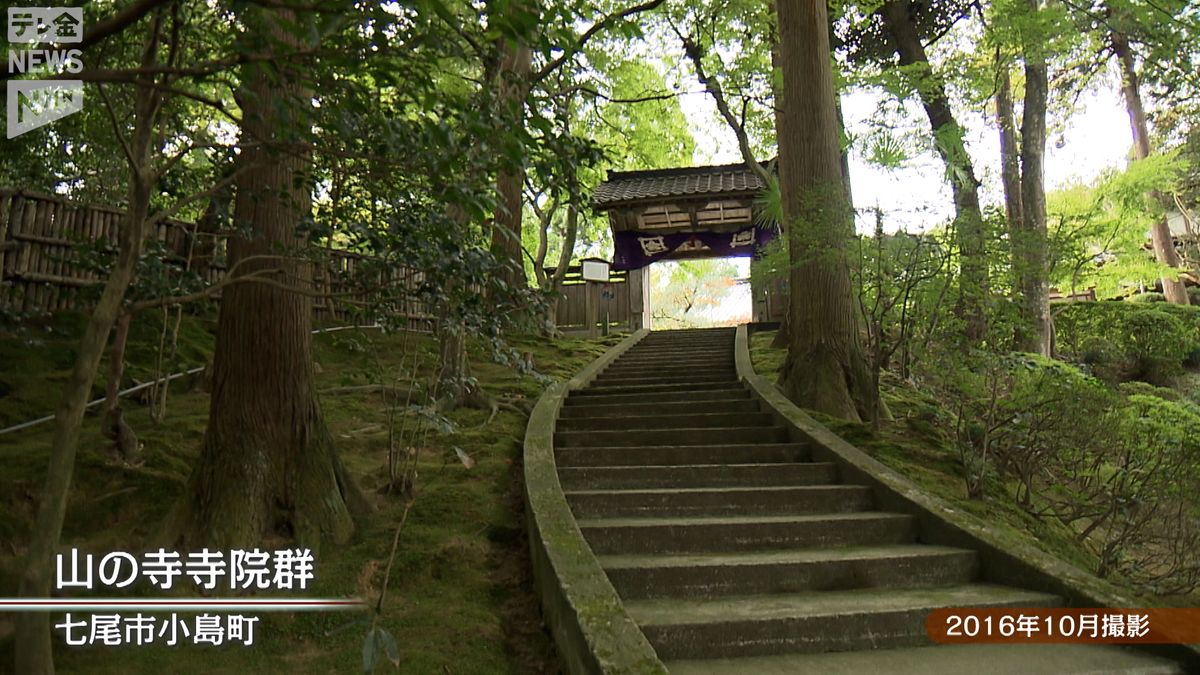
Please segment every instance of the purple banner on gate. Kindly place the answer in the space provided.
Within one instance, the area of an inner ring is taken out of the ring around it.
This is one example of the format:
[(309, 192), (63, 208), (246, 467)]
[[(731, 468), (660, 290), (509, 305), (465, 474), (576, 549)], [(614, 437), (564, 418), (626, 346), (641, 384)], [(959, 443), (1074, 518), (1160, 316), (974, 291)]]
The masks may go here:
[(749, 226), (734, 232), (717, 233), (711, 232), (688, 232), (668, 234), (656, 234), (651, 232), (635, 231), (614, 232), (614, 254), (612, 270), (629, 270), (641, 268), (677, 253), (702, 250), (713, 257), (749, 257), (776, 237), (774, 229)]

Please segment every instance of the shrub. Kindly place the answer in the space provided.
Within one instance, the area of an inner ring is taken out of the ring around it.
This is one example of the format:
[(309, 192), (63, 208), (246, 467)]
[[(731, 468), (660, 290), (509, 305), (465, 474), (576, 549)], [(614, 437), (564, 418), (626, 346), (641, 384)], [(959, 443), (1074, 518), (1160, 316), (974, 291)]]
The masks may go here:
[(955, 383), (953, 395), (958, 401), (958, 441), (970, 495), (978, 496), (983, 471), (988, 463), (994, 463), (999, 470), (1019, 481), (1017, 501), (1028, 508), (1047, 466), (1063, 448), (1071, 448), (1087, 442), (1094, 430), (1094, 420), (1103, 415), (1114, 399), (1114, 394), (1101, 382), (1074, 366), (1032, 354), (1016, 354), (990, 357), (978, 367), (963, 371)]
[(1101, 576), (1117, 571), (1143, 590), (1166, 595), (1192, 592), (1200, 583), (1200, 505), (1196, 504), (1200, 488), (1200, 407), (1185, 401), (1172, 401), (1141, 393), (1131, 395), (1105, 417), (1097, 434), (1102, 436), (1082, 463), (1064, 466), (1063, 481), (1077, 487), (1075, 513), (1086, 513), (1087, 527), (1081, 532), (1098, 557), (1097, 573)]
[(1163, 293), (1155, 292), (1148, 292), (1134, 295), (1129, 297), (1129, 301), (1143, 303), (1162, 303), (1167, 301)]
[(1136, 382), (1131, 382), (1123, 383), (1118, 386), (1118, 391), (1126, 397), (1137, 396), (1152, 396), (1169, 401), (1178, 401), (1182, 398), (1180, 394), (1177, 390), (1165, 387), (1160, 387), (1148, 383)]
[[(980, 497), (982, 476), (995, 472), (1015, 488), (1012, 498), (1032, 515), (1052, 518), (1072, 527), (1096, 558), (1095, 571), (1101, 576), (1120, 575), (1142, 590), (1165, 594), (1188, 592), (1200, 583), (1200, 406), (1178, 398), (1176, 392), (1141, 382), (1121, 384), (1119, 393), (1077, 367), (1028, 353), (990, 357), (959, 374), (950, 393), (957, 403), (957, 438), (969, 494)], [(1102, 342), (1091, 348), (1102, 353)]]
[(1158, 384), (1166, 383), (1179, 373), (1190, 354), (1200, 346), (1200, 308), (1175, 306), (1162, 303), (1146, 303), (1106, 302), (1074, 303), (1057, 311), (1056, 322), (1059, 349), (1074, 360), (1091, 365), (1101, 365), (1095, 371), (1097, 375), (1113, 381), (1136, 379)]

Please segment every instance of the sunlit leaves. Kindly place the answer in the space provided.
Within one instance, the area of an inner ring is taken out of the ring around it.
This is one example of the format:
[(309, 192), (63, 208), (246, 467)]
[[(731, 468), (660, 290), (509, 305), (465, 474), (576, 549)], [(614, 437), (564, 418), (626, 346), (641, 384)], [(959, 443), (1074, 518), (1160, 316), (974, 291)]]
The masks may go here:
[(1127, 170), (1107, 172), (1091, 186), (1078, 185), (1047, 194), (1047, 221), (1053, 262), (1052, 279), (1063, 289), (1082, 289), (1094, 287), (1100, 297), (1124, 296), (1141, 284), (1151, 283), (1168, 270), (1156, 262), (1147, 247), (1149, 230), (1153, 222), (1162, 217), (1162, 207), (1149, 195), (1156, 190), (1170, 191), (1184, 166), (1175, 153), (1167, 153), (1131, 163)]

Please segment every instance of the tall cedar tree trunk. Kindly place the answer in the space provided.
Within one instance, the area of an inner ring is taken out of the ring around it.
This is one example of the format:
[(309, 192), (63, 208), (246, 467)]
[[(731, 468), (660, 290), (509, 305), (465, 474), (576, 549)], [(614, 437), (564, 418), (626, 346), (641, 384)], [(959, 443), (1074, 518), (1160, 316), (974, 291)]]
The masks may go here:
[[(134, 277), (143, 242), (154, 182), (151, 154), (154, 132), (160, 108), (160, 95), (153, 85), (151, 74), (138, 75), (134, 109), (135, 127), (128, 142), (130, 173), (127, 210), (119, 233), (118, 254), (82, 336), (70, 377), (64, 386), (55, 415), (55, 426), (48, 458), (48, 468), (18, 592), (22, 598), (51, 598), (55, 551), (59, 545), (67, 507), (82, 422), (94, 379), (111, 330), (121, 312), (125, 294)], [(54, 669), (49, 613), (21, 613), (15, 619), (15, 672), (25, 675), (53, 675)], [(140, 64), (146, 69), (157, 64), (162, 14), (156, 14)]]
[[(504, 267), (502, 272), (505, 282), (514, 287), (523, 287), (526, 283), (522, 250), (523, 189), (526, 171), (523, 165), (503, 167), (498, 173), (496, 185), (498, 202), (491, 233), (491, 252)], [(502, 47), (501, 62), (497, 78), (498, 103), (504, 118), (515, 125), (524, 125), (524, 107), (529, 91), (529, 79), (533, 54), (528, 44), (506, 41)]]
[[(847, 204), (853, 206), (852, 185), (849, 167), (849, 148), (841, 143), (845, 138), (845, 126), (841, 98), (838, 94), (834, 99), (838, 133), (840, 164), (845, 191)], [(783, 300), (787, 308), (771, 344), (771, 348), (786, 348), (790, 342), (791, 290)], [(779, 26), (774, 25), (771, 35), (771, 57), (773, 70), (781, 71), (781, 56), (779, 35)], [(778, 78), (772, 77), (772, 95), (776, 101), (783, 101)], [(780, 106), (776, 104), (773, 108), (773, 115), (776, 128), (780, 129)], [(780, 228), (785, 228), (786, 223), (779, 223)], [(786, 236), (786, 230), (782, 233)]]
[[(308, 168), (310, 161), (302, 130), (307, 126), (311, 92), (299, 82), (304, 63), (279, 56), (244, 66), (240, 104), (243, 109), (241, 171), (236, 180), (234, 221), (244, 233), (229, 237), (229, 258), (232, 266), (252, 256), (264, 256), (238, 265), (239, 274), (275, 268), (278, 283), (297, 287), (302, 292), (258, 282), (234, 283), (224, 289), (218, 323), (209, 424), (192, 478), (182, 534), (186, 545), (232, 548), (256, 546), (269, 531), (309, 544), (324, 539), (345, 541), (354, 529), (348, 504), (363, 507), (362, 497), (341, 467), (315, 395), (311, 334), (311, 265), (286, 254), (306, 244), (298, 227), (310, 212)], [(287, 8), (253, 8), (244, 13), (247, 40), (289, 51), (297, 46), (296, 14)]]
[(860, 321), (845, 250), (853, 230), (852, 215), (843, 182), (831, 65), (827, 12), (824, 0), (778, 0), (776, 5), (779, 24), (783, 90), (778, 114), (779, 172), (791, 263), (790, 282), (790, 342), (783, 375), (785, 392), (799, 405), (853, 421), (875, 420), (879, 413), (879, 398), (860, 343)]
[[(778, 18), (773, 10), (774, 25), (771, 35), (771, 57), (773, 73), (771, 80), (773, 100), (777, 103), (773, 107), (773, 113), (774, 123), (777, 131), (781, 128), (780, 117), (780, 110), (783, 99), (782, 89), (780, 78), (774, 75), (775, 72), (782, 73), (780, 37)], [(787, 349), (791, 339), (790, 319), (791, 313), (791, 290), (783, 299), (785, 309), (780, 325), (771, 343), (771, 347), (777, 349)], [(787, 223), (778, 223), (782, 236), (787, 237)], [(773, 284), (772, 280), (766, 283), (769, 292)], [(840, 105), (838, 111), (840, 120)], [(778, 9), (772, 6), (772, 10)]]
[[(1027, 39), (1024, 45), (1025, 75), (1026, 81), (1021, 136), (1021, 188), (1022, 214), (1020, 229), (1013, 241), (1013, 260), (1020, 297), (1020, 316), (1015, 341), (1018, 349), (1050, 356), (1052, 352), (1052, 324), (1049, 310), (1046, 215), (1044, 180), (1044, 153), (1046, 138), (1046, 114), (1048, 90), (1047, 64), (1042, 45)], [(1029, 0), (1030, 17), (1036, 17), (1040, 0)]]
[[(1140, 93), (1140, 86), (1132, 51), (1126, 37), (1114, 31), (1109, 39), (1120, 64), (1122, 78), (1122, 87), (1133, 138), (1135, 159), (1140, 161), (1150, 156), (1151, 150), (1147, 120)], [(1166, 217), (1153, 223), (1151, 230), (1153, 248), (1158, 262), (1173, 268), (1182, 268), (1182, 262), (1174, 243)], [(1185, 305), (1190, 304), (1184, 283), (1180, 279), (1163, 276), (1161, 282), (1166, 300), (1171, 303)], [(1156, 193), (1151, 196), (1161, 202), (1162, 197)]]
[(944, 163), (952, 191), (956, 215), (955, 224), (961, 259), (960, 286), (960, 311), (965, 321), (965, 335), (970, 342), (977, 344), (985, 339), (987, 331), (988, 268), (986, 254), (986, 237), (978, 193), (979, 184), (964, 139), (964, 131), (953, 115), (941, 75), (932, 69), (912, 16), (909, 0), (890, 0), (884, 4), (880, 11), (902, 66), (915, 66), (915, 82), (931, 127), (937, 151)]
[(1001, 172), (1004, 195), (1006, 219), (1011, 232), (1017, 231), (1023, 216), (1021, 193), (1019, 142), (1017, 136), (1011, 89), (1011, 79), (1007, 66), (1003, 66), (1003, 70), (999, 78), (995, 103), (1001, 161)]

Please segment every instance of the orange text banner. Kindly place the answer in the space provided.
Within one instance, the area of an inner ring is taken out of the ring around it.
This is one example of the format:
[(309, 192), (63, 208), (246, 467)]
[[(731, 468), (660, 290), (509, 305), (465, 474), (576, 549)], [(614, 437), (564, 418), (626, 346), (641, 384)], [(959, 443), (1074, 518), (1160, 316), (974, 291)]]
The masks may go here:
[(1200, 608), (947, 608), (933, 611), (927, 616), (926, 629), (931, 640), (940, 644), (998, 643), (1094, 643), (1135, 644), (1200, 643)]

